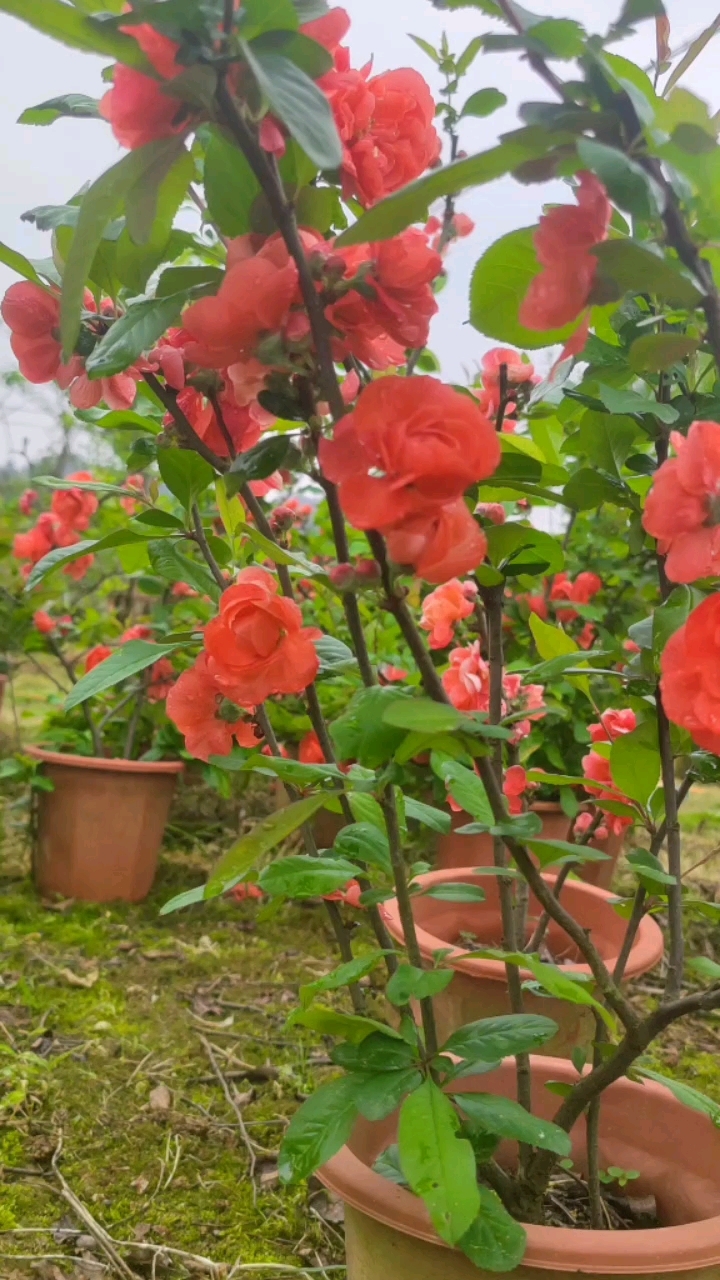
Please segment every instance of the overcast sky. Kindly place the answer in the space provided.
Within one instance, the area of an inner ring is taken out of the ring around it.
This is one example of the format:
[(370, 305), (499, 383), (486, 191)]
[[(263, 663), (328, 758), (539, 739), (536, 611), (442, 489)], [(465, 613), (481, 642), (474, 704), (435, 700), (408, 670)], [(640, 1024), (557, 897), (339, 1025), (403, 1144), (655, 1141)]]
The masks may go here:
[[(121, 155), (106, 123), (93, 120), (61, 120), (46, 129), (16, 124), (23, 109), (63, 93), (79, 92), (98, 97), (104, 90), (99, 75), (105, 60), (65, 48), (11, 17), (0, 15), (0, 47), (4, 49), (0, 96), (0, 240), (32, 257), (47, 257), (49, 237), (20, 221), (20, 214), (36, 205), (65, 203), (86, 180), (95, 178)], [(460, 378), (489, 344), (467, 324), (467, 281), (473, 264), (487, 246), (506, 231), (536, 222), (542, 201), (562, 195), (561, 185), (522, 187), (508, 178), (462, 196), (460, 206), (476, 220), (476, 233), (451, 250), (449, 284), (441, 296), (441, 312), (434, 325), (431, 344), (442, 360), (445, 377)], [(456, 53), (463, 49), (471, 37), (490, 28), (493, 24), (475, 9), (441, 14), (426, 0), (344, 0), (353, 20), (350, 42), (355, 66), (373, 58), (376, 70), (415, 65), (435, 88), (434, 67), (405, 33), (412, 32), (437, 44), (444, 28)], [(508, 105), (485, 121), (467, 121), (461, 143), (469, 153), (492, 146), (497, 133), (515, 126), (517, 102), (548, 97), (546, 88), (514, 54), (478, 56), (466, 81), (467, 93), (485, 86), (499, 87), (509, 98)], [(673, 48), (679, 48), (711, 22), (718, 11), (718, 0), (666, 0)], [(622, 0), (535, 0), (532, 8), (555, 17), (575, 17), (592, 30), (609, 25)], [(717, 67), (720, 42), (711, 43), (688, 75), (687, 86), (717, 109), (720, 105)], [(21, 427), (15, 423), (0, 425), (0, 463), (20, 444), (19, 435), (30, 437), (32, 450), (40, 446), (48, 430), (47, 420), (31, 420), (26, 413)], [(654, 56), (654, 24), (646, 21), (621, 50), (646, 65)], [(6, 342), (0, 341), (0, 367), (9, 368), (11, 358)], [(17, 278), (0, 264), (0, 291)]]

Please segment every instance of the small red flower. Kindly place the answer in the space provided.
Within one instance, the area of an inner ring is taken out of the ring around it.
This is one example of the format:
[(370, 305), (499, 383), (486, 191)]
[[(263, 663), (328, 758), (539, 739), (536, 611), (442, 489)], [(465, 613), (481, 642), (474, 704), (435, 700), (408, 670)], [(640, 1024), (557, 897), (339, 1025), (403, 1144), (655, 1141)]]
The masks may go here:
[[(193, 667), (182, 673), (167, 695), (166, 707), (168, 716), (184, 736), (187, 750), (195, 757), (206, 762), (214, 755), (225, 756), (231, 753), (235, 740), (242, 747), (253, 747), (259, 744), (254, 725), (241, 717), (229, 720), (220, 715), (226, 696), (209, 670), (206, 654), (200, 654)], [(243, 707), (236, 710), (252, 711), (252, 707)]]
[(577, 207), (565, 205), (552, 208), (541, 218), (534, 240), (537, 256), (544, 270), (533, 279), (520, 309), (520, 323), (530, 329), (542, 331), (563, 327), (577, 318), (587, 306), (599, 262), (589, 250), (606, 239), (612, 210), (604, 185), (592, 173), (585, 171), (579, 174), (579, 184), (576, 191)]
[(299, 744), (298, 757), (301, 762), (307, 764), (325, 764), (325, 756), (317, 734), (314, 730), (310, 730), (304, 737)]
[(432, 649), (445, 649), (452, 643), (456, 624), (473, 613), (474, 603), (466, 591), (463, 583), (459, 579), (454, 578), (434, 590), (423, 599), (421, 627), (430, 633), (428, 646)]
[(20, 372), (30, 383), (41, 384), (51, 381), (57, 375), (62, 359), (62, 349), (59, 337), (60, 301), (57, 295), (35, 283), (27, 281), (21, 281), (10, 286), (5, 295), (0, 310), (3, 319), (11, 331), (11, 348), (18, 361)]
[(56, 622), (46, 611), (38, 610), (33, 614), (33, 622), (36, 629), (39, 633), (45, 635), (50, 634), (56, 629)]
[(103, 645), (97, 645), (88, 652), (85, 658), (84, 665), (85, 674), (87, 674), (112, 655), (113, 650), (109, 646)]
[(120, 643), (126, 643), (130, 641), (143, 640), (151, 640), (154, 633), (153, 627), (146, 624), (136, 624), (126, 630), (120, 638)]
[(38, 500), (38, 495), (36, 491), (31, 489), (27, 489), (23, 493), (20, 498), (18, 503), (19, 509), (22, 514), (27, 516), (31, 515), (34, 507)]
[(670, 437), (677, 456), (664, 462), (656, 474), (644, 508), (643, 525), (647, 532), (658, 539), (658, 549), (666, 558), (665, 571), (672, 582), (687, 583), (720, 574), (720, 424), (713, 421), (697, 421), (692, 424), (686, 438), (676, 431)]
[[(51, 504), (52, 513), (62, 525), (77, 532), (83, 532), (88, 529), (92, 517), (97, 511), (99, 504), (98, 496), (94, 492), (69, 486), (67, 489), (58, 490), (53, 493)], [(95, 479), (90, 472), (80, 471), (67, 476), (68, 481), (91, 482)]]

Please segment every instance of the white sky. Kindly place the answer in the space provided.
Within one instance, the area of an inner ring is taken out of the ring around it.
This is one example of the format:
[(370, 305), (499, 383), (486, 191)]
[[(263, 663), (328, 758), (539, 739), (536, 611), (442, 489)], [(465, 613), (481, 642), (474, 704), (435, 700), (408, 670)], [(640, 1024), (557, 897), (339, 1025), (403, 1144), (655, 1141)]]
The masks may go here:
[[(32, 257), (47, 257), (50, 238), (19, 219), (22, 212), (39, 205), (65, 203), (86, 180), (94, 178), (121, 155), (106, 123), (93, 120), (61, 120), (46, 129), (16, 124), (23, 109), (66, 92), (80, 92), (99, 97), (104, 89), (99, 75), (105, 60), (65, 48), (13, 18), (0, 14), (0, 48), (4, 49), (0, 96), (0, 240)], [(450, 282), (440, 297), (441, 312), (434, 325), (431, 344), (441, 358), (445, 377), (462, 377), (463, 368), (472, 368), (488, 343), (467, 324), (467, 283), (473, 264), (487, 246), (506, 231), (536, 222), (541, 204), (563, 190), (560, 186), (520, 186), (508, 178), (461, 197), (460, 206), (476, 220), (476, 233), (453, 248), (450, 263)], [(434, 84), (434, 66), (406, 35), (408, 30), (437, 44), (444, 28), (456, 53), (475, 35), (494, 25), (476, 9), (440, 13), (426, 0), (343, 0), (354, 22), (349, 39), (355, 66), (374, 56), (376, 70), (415, 65)], [(514, 54), (479, 55), (466, 79), (467, 95), (479, 87), (496, 86), (508, 95), (508, 105), (486, 120), (465, 122), (461, 146), (470, 153), (492, 147), (497, 133), (515, 127), (517, 102), (548, 97), (547, 89)], [(717, 0), (666, 0), (673, 48), (678, 48), (710, 24), (717, 12)], [(575, 17), (592, 30), (607, 26), (622, 6), (619, 0), (533, 0), (532, 9), (556, 17)], [(24, 414), (22, 425), (0, 421), (0, 463), (28, 437), (32, 453), (41, 447), (48, 434), (48, 418)], [(720, 43), (710, 43), (690, 73), (686, 85), (717, 109), (720, 92), (717, 86)], [(637, 36), (616, 49), (646, 64), (654, 55), (654, 23), (644, 22)], [(6, 343), (0, 339), (0, 368), (11, 368), (11, 357)], [(17, 278), (0, 264), (0, 292)]]

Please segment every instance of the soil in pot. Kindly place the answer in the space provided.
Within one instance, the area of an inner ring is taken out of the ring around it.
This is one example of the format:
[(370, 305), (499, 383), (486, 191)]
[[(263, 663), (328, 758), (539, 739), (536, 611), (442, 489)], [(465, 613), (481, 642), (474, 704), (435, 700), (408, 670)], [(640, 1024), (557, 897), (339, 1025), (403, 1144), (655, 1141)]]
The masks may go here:
[(89, 902), (142, 901), (151, 889), (177, 777), (184, 767), (181, 762), (148, 762), (73, 756), (31, 748), (28, 753), (43, 764), (43, 772), (55, 786), (53, 792), (37, 792), (37, 831), (33, 859), (33, 874), (38, 891), (44, 896), (58, 895)]
[[(473, 821), (467, 813), (452, 813), (452, 832), (438, 837), (436, 847), (436, 865), (439, 870), (472, 866), (490, 866), (494, 864), (493, 839), (489, 834), (461, 835), (457, 829)], [(578, 869), (579, 877), (586, 882), (607, 889), (611, 885), (617, 863), (624, 845), (624, 836), (609, 834), (604, 840), (590, 840), (590, 846), (606, 854), (608, 861), (588, 863)], [(540, 816), (542, 823), (541, 839), (571, 841), (572, 822), (557, 803), (540, 801), (531, 806), (531, 810)]]
[[(467, 951), (501, 946), (502, 926), (497, 878), (479, 875), (469, 868), (455, 870), (432, 872), (416, 879), (427, 889), (447, 883), (465, 883), (482, 886), (485, 902), (457, 903), (421, 895), (413, 897), (413, 910), (421, 953), (426, 967), (432, 967), (434, 952), (454, 948), (445, 960), (456, 972), (448, 987), (433, 1001), (441, 1042), (459, 1027), (477, 1019), (510, 1012), (505, 966), (499, 961), (467, 957)], [(593, 941), (611, 971), (620, 951), (627, 924), (613, 909), (609, 892), (570, 879), (562, 889), (562, 900), (572, 914), (590, 933)], [(554, 1056), (569, 1056), (575, 1047), (590, 1045), (594, 1035), (594, 1018), (589, 1008), (530, 993), (525, 992), (525, 1012), (543, 1014), (555, 1020), (560, 1028), (555, 1038), (543, 1050)], [(647, 972), (658, 963), (663, 953), (663, 936), (656, 922), (647, 916), (641, 924), (625, 971), (627, 980)], [(555, 963), (562, 964), (579, 973), (590, 974), (567, 935), (552, 921), (546, 933), (546, 946)], [(398, 941), (405, 941), (396, 901), (386, 902), (381, 910), (391, 935)], [(527, 941), (531, 937), (542, 910), (532, 894), (529, 903)], [(469, 947), (462, 944), (463, 935), (478, 940)], [(520, 970), (523, 980), (532, 980), (532, 972)], [(556, 877), (545, 875), (546, 883), (553, 885)]]
[[(571, 1274), (594, 1280), (610, 1276), (627, 1280), (640, 1275), (656, 1280), (717, 1280), (720, 1273), (720, 1133), (708, 1116), (684, 1107), (665, 1087), (648, 1081), (640, 1085), (623, 1078), (604, 1092), (600, 1115), (600, 1167), (604, 1170), (614, 1167), (638, 1173), (631, 1199), (655, 1204), (660, 1228), (638, 1223), (636, 1229), (595, 1230), (572, 1226), (528, 1226), (526, 1255), (520, 1266), (508, 1274), (509, 1280), (557, 1280)], [(320, 1180), (344, 1200), (348, 1280), (490, 1280), (491, 1273), (475, 1267), (463, 1254), (443, 1244), (434, 1232), (422, 1201), (373, 1170), (376, 1159), (396, 1141), (397, 1114), (381, 1122), (359, 1121), (347, 1146), (320, 1171)], [(570, 1062), (532, 1057), (533, 1114), (549, 1120), (557, 1109), (558, 1099), (544, 1087), (552, 1081), (572, 1084), (578, 1077)], [(467, 1091), (516, 1096), (515, 1061), (507, 1060), (496, 1072), (467, 1078)], [(586, 1173), (585, 1124), (582, 1118), (572, 1130), (574, 1168), (582, 1180)], [(512, 1143), (499, 1148), (499, 1160), (510, 1168), (517, 1157)]]

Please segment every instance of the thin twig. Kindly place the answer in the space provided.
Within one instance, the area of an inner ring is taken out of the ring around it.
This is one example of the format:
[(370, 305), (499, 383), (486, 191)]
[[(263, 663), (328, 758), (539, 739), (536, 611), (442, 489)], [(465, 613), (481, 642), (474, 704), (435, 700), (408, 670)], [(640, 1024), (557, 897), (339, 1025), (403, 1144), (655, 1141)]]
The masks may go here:
[(199, 1037), (214, 1073), (222, 1089), (227, 1102), (235, 1114), (239, 1130), (249, 1158), (249, 1178), (254, 1179), (257, 1163), (258, 1154), (274, 1154), (257, 1144), (250, 1138), (236, 1093), (226, 1079), (218, 1063), (213, 1047), (207, 1037), (199, 1032)]
[(51, 1166), (53, 1173), (59, 1184), (61, 1193), (76, 1215), (96, 1241), (117, 1273), (126, 1280), (139, 1280), (138, 1276), (123, 1259), (112, 1239), (101, 1225), (75, 1194), (58, 1168), (58, 1163), (62, 1150), (62, 1134), (52, 1157)]
[(123, 755), (124, 759), (131, 759), (137, 733), (146, 699), (147, 691), (144, 686), (137, 696), (136, 704), (128, 726)]
[(228, 584), (216, 560), (211, 551), (206, 537), (198, 504), (194, 503), (191, 510), (194, 532), (194, 539), (210, 570), (216, 583), (221, 591), (226, 591)]
[(218, 472), (224, 474), (229, 468), (228, 460), (222, 458), (209, 448), (197, 433), (187, 417), (177, 405), (177, 394), (162, 384), (153, 373), (144, 372), (142, 377), (173, 418), (184, 446), (196, 452)]
[[(86, 701), (81, 704), (85, 721), (91, 736), (96, 757), (104, 757), (103, 741), (97, 726), (92, 717)], [(50, 648), (60, 662), (74, 687), (78, 682), (72, 663), (66, 657), (59, 645), (52, 636), (48, 635), (46, 639)]]
[(668, 886), (668, 921), (669, 941), (667, 975), (663, 1002), (669, 1004), (678, 997), (682, 988), (685, 949), (683, 911), (682, 866), (682, 850), (674, 772), (674, 760), (669, 723), (663, 704), (661, 691), (658, 685), (656, 697), (659, 742), (665, 803), (667, 830), (668, 872), (675, 882)]

